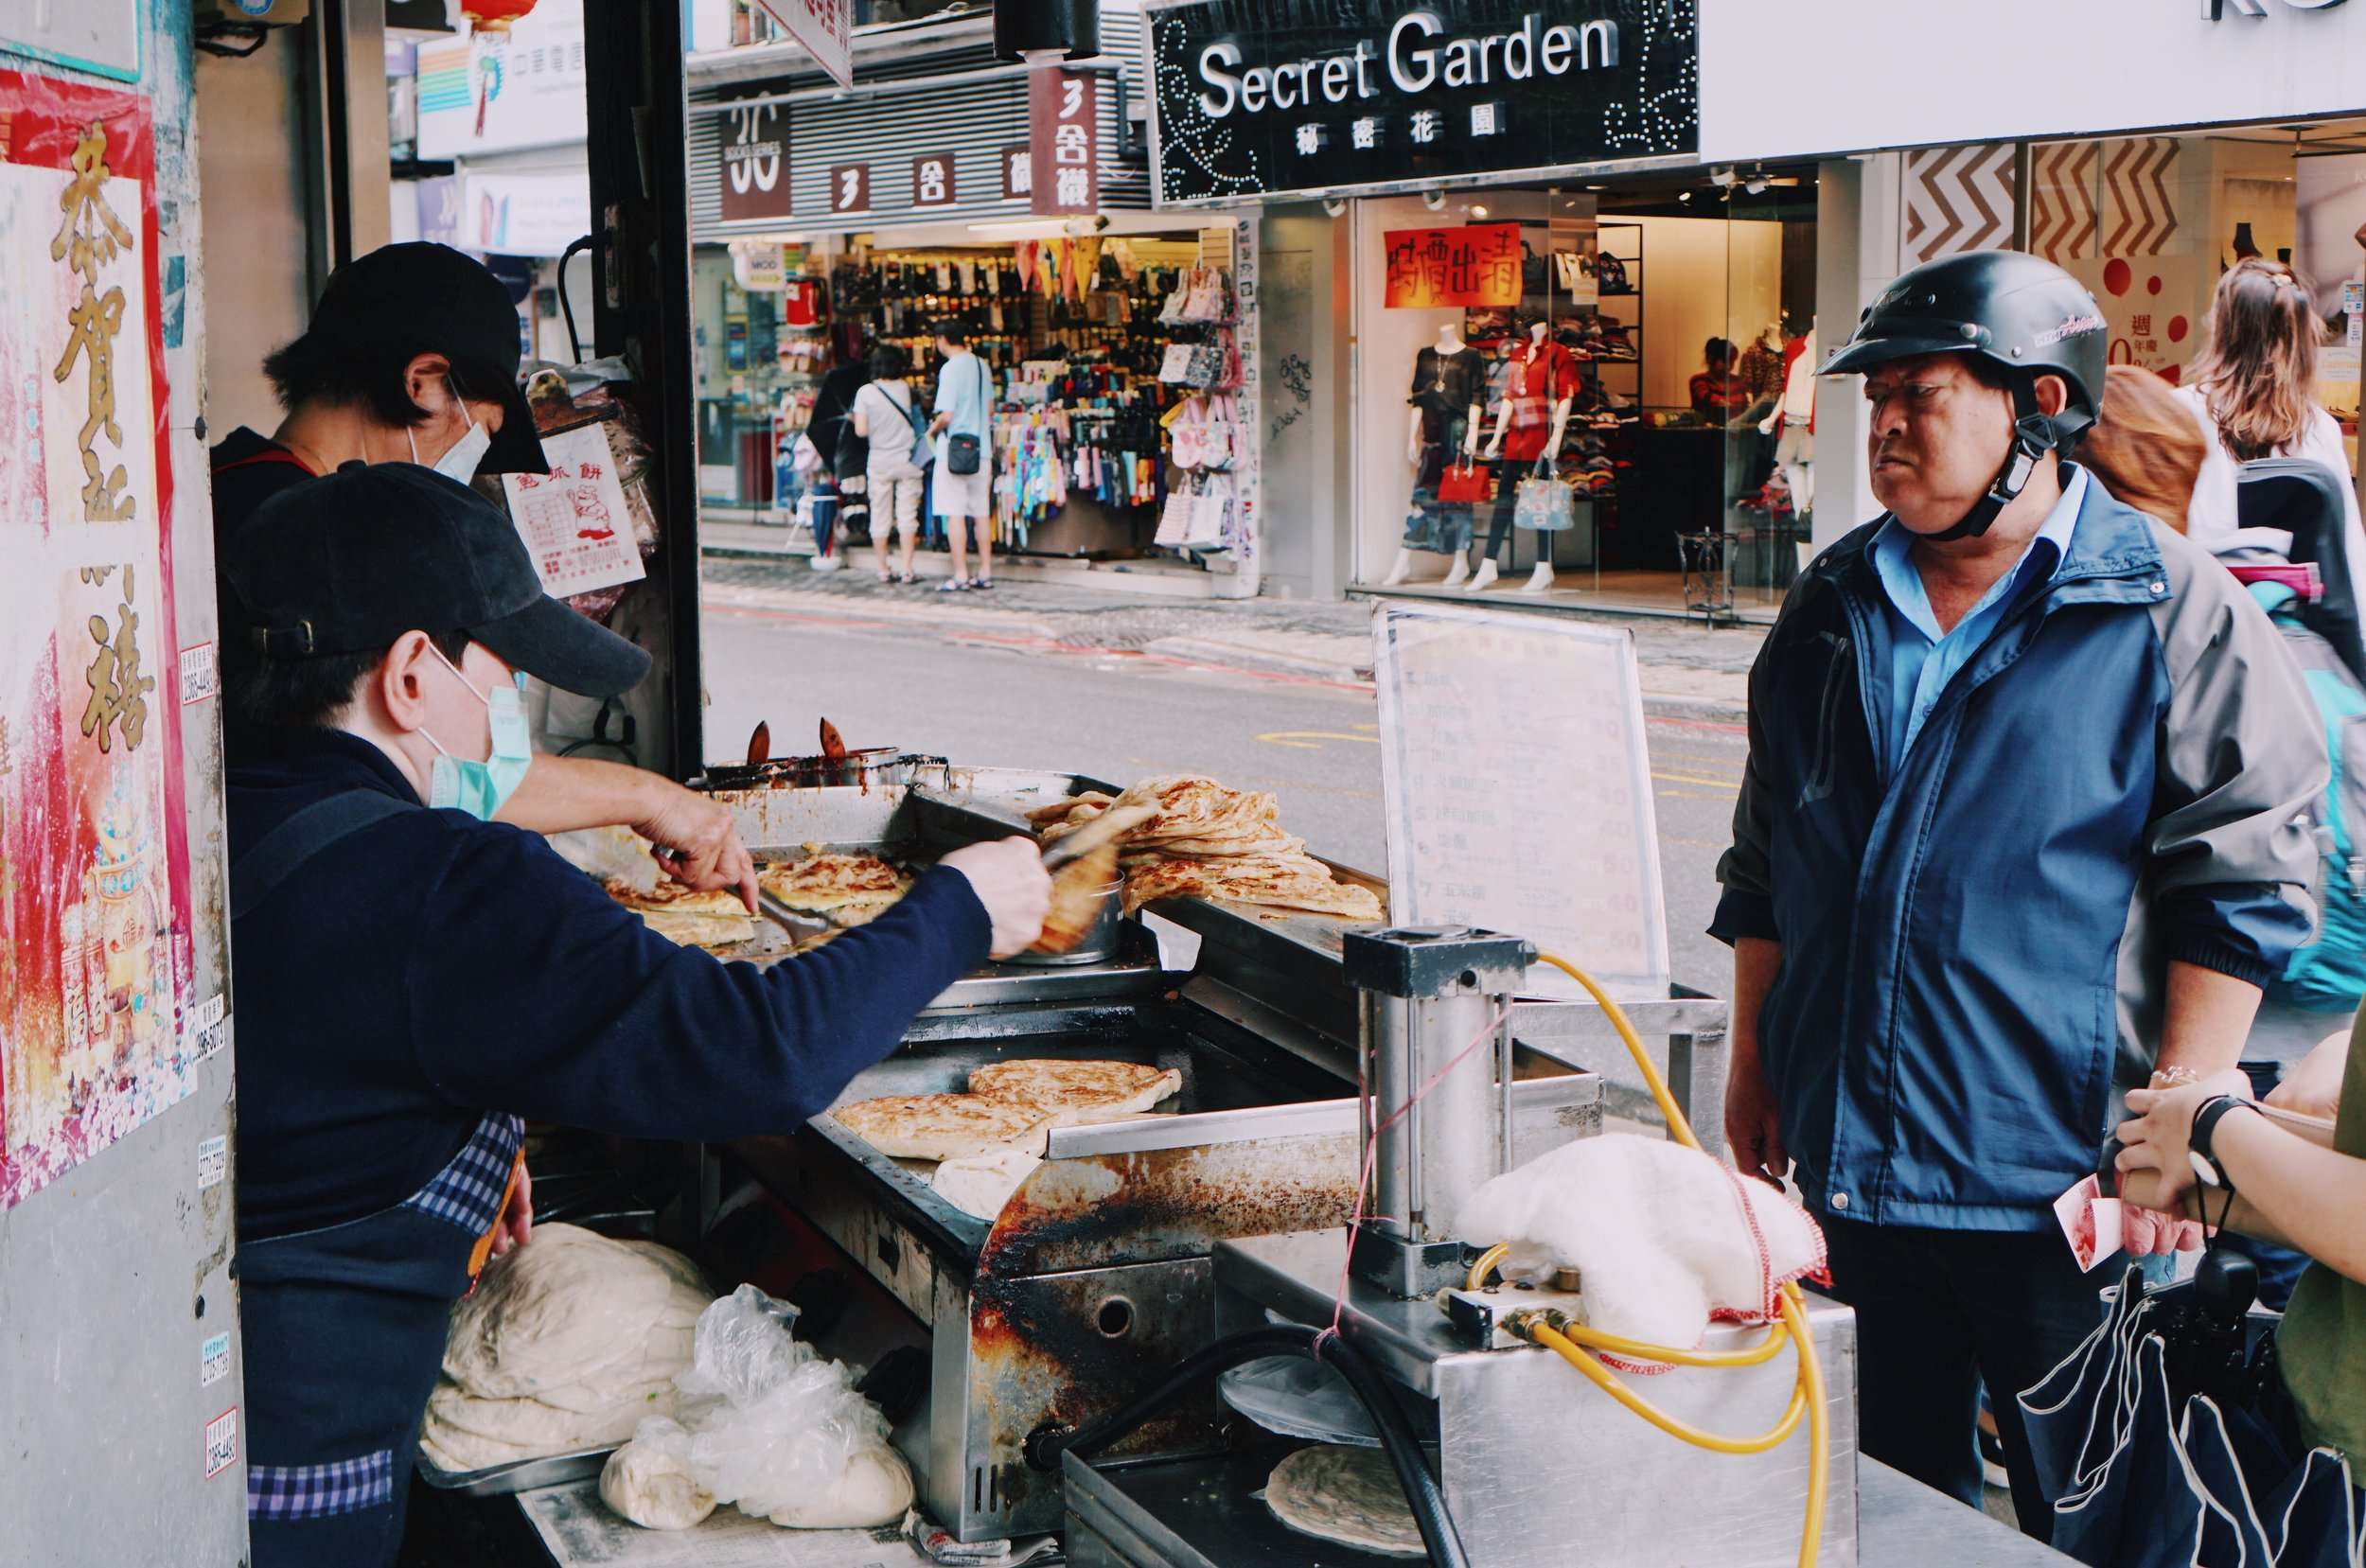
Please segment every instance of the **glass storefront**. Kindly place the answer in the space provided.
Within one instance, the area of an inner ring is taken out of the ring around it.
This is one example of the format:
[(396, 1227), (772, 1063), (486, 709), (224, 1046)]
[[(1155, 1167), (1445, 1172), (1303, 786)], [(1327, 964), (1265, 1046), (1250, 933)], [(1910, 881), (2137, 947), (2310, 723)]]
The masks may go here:
[[(1702, 614), (1716, 619), (1772, 614), (1800, 564), (1812, 503), (1812, 375), (1788, 375), (1801, 360), (1813, 366), (1816, 186), (1812, 167), (1638, 182), (1477, 189), (1452, 193), (1439, 207), (1407, 196), (1354, 203), (1357, 414), (1356, 587), (1492, 602)], [(1504, 288), (1483, 306), (1438, 307), (1434, 284), (1473, 247), (1502, 257)], [(1470, 438), (1466, 385), (1478, 381), (1479, 437)], [(1520, 487), (1549, 466), (1566, 493)], [(1516, 224), (1518, 250), (1474, 238)], [(1439, 258), (1421, 278), (1423, 254)], [(1479, 462), (1457, 461), (1474, 444)]]

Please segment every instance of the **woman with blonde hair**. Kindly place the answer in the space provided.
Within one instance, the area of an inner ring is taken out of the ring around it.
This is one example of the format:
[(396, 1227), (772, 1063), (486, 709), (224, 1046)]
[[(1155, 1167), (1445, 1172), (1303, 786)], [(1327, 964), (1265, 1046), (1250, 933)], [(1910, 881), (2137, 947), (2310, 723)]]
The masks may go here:
[(2211, 444), (2172, 385), (2157, 374), (2131, 364), (2109, 365), (2098, 422), (2079, 445), (2078, 459), (2113, 497), (2181, 533), (2188, 531), (2188, 513)]
[(2315, 399), (2317, 356), (2322, 334), (2308, 283), (2285, 263), (2251, 257), (2240, 261), (2221, 278), (2215, 293), (2207, 348), (2191, 365), (2177, 396), (2192, 409), (2210, 440), (2190, 511), (2189, 533), (2208, 548), (2239, 528), (2235, 465), (2268, 457), (2289, 457), (2323, 463), (2343, 481), (2346, 547), (2357, 603), (2366, 607), (2366, 537), (2339, 424)]

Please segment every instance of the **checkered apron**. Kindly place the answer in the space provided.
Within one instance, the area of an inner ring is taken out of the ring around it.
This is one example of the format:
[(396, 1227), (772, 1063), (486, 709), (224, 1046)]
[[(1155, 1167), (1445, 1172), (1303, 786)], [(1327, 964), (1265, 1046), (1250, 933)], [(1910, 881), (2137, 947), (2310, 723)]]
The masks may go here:
[(385, 1568), (399, 1548), (413, 1455), (427, 1401), (440, 1370), (450, 1305), (468, 1289), (486, 1254), (518, 1162), (523, 1126), (515, 1115), (484, 1116), (448, 1164), (404, 1202), (360, 1220), (283, 1238), (242, 1242), (238, 1252), (250, 1448), (248, 1500), (253, 1568)]

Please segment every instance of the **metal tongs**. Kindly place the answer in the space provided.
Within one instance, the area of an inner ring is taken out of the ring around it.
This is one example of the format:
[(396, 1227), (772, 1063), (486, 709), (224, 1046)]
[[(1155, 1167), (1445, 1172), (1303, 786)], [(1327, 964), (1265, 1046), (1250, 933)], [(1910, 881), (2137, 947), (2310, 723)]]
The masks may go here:
[(1136, 827), (1160, 815), (1160, 808), (1154, 805), (1138, 805), (1106, 810), (1086, 825), (1054, 842), (1042, 852), (1042, 863), (1046, 872), (1055, 872), (1077, 861)]

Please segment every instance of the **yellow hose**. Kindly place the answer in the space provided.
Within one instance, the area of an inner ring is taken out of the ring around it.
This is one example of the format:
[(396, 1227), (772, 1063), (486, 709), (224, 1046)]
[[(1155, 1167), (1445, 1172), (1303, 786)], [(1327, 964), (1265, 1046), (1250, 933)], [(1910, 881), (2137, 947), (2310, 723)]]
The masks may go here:
[[(1826, 1388), (1796, 1284), (1786, 1284), (1779, 1295), (1779, 1321), (1762, 1341), (1743, 1351), (1716, 1353), (1648, 1345), (1571, 1324), (1565, 1331), (1542, 1321), (1531, 1321), (1526, 1330), (1537, 1342), (1556, 1352), (1619, 1403), (1668, 1434), (1712, 1452), (1743, 1454), (1766, 1452), (1789, 1438), (1805, 1416), (1810, 1443), (1810, 1471), (1799, 1558), (1800, 1568), (1812, 1568), (1817, 1560), (1827, 1492), (1828, 1465)], [(1760, 1437), (1737, 1439), (1703, 1431), (1664, 1413), (1631, 1390), (1582, 1346), (1591, 1346), (1625, 1356), (1686, 1365), (1751, 1365), (1770, 1360), (1786, 1338), (1796, 1348), (1797, 1378), (1789, 1406), (1777, 1425)], [(1681, 1143), (1697, 1151), (1701, 1146), (1622, 1009), (1585, 973), (1557, 955), (1542, 954), (1540, 959), (1572, 978), (1603, 1008), (1638, 1066), (1673, 1136)], [(1500, 1242), (1481, 1256), (1469, 1276), (1474, 1289), (1510, 1249)]]

